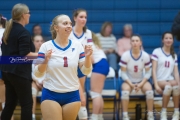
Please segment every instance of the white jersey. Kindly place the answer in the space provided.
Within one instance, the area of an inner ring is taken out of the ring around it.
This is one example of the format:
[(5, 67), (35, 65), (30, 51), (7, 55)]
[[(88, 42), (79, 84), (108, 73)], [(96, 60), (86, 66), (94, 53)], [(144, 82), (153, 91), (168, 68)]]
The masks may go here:
[(98, 48), (98, 47), (94, 45), (92, 38), (92, 34), (90, 30), (88, 29), (87, 28), (85, 33), (84, 31), (83, 34), (79, 37), (78, 38), (72, 29), (72, 31), (69, 37), (69, 39), (79, 41), (83, 46), (88, 45), (92, 45), (93, 50), (93, 54), (92, 54), (94, 62), (95, 63), (99, 62), (102, 58), (105, 58), (106, 60), (106, 56), (104, 52), (102, 52), (104, 51)]
[(4, 28), (0, 28), (0, 57), (2, 54), (1, 47), (3, 34), (5, 30)]
[(153, 60), (157, 61), (157, 65), (156, 76), (158, 81), (169, 80), (174, 80), (173, 72), (175, 64), (176, 66), (178, 65), (177, 60), (177, 56), (175, 53), (175, 59), (172, 59), (174, 58), (170, 55), (165, 54), (165, 53), (162, 48), (158, 48), (154, 50), (151, 57)]
[(126, 71), (130, 81), (134, 83), (137, 83), (142, 81), (144, 77), (144, 76), (143, 72), (145, 68), (147, 68), (151, 67), (151, 64), (150, 57), (145, 51), (141, 51), (141, 53), (139, 57), (140, 58), (134, 59), (136, 58), (133, 58), (131, 50), (128, 51), (125, 52), (125, 54), (124, 52), (122, 56), (119, 64), (121, 65), (119, 66), (126, 67), (127, 71)]
[(62, 93), (78, 90), (79, 88), (79, 80), (77, 76), (77, 73), (78, 63), (83, 62), (84, 62), (85, 58), (84, 48), (83, 47), (79, 42), (75, 41), (69, 40), (69, 45), (64, 48), (62, 48), (56, 44), (54, 40), (50, 40), (42, 44), (42, 45), (40, 48), (38, 55), (38, 59), (44, 59), (45, 55), (45, 54), (47, 51), (52, 49), (52, 52), (50, 60), (49, 59), (45, 75), (45, 79), (42, 86), (52, 91)]

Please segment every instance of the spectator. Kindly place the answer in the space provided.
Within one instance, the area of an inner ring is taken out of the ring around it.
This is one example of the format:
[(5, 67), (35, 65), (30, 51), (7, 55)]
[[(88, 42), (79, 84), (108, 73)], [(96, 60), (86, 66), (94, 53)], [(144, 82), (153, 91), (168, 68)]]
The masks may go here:
[(133, 31), (132, 29), (132, 25), (130, 24), (125, 24), (123, 28), (124, 36), (125, 37), (120, 38), (117, 42), (117, 52), (120, 57), (121, 57), (124, 52), (131, 49), (130, 39), (132, 35)]
[(117, 71), (117, 57), (115, 52), (116, 48), (116, 39), (114, 35), (112, 33), (112, 23), (108, 22), (106, 22), (102, 25), (101, 30), (101, 32), (96, 34), (99, 39), (102, 46), (102, 48), (105, 53), (107, 57), (107, 59), (111, 67), (116, 71)]
[(39, 24), (35, 24), (32, 28), (32, 34), (33, 36), (38, 35), (39, 35), (43, 36), (43, 40), (46, 41), (50, 40), (52, 38), (50, 36), (46, 36), (42, 33), (42, 29), (40, 25)]

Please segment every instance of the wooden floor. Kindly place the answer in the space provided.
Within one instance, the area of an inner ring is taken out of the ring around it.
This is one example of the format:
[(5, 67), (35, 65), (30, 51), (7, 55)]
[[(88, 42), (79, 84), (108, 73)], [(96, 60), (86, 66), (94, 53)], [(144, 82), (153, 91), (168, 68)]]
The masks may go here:
[[(145, 102), (141, 100), (131, 100), (131, 102), (129, 104), (129, 115), (131, 119), (131, 120), (135, 120), (135, 110), (136, 104), (141, 104), (142, 110), (142, 120), (146, 120), (144, 119), (146, 111), (145, 106)], [(105, 119), (103, 120), (112, 120), (113, 118), (113, 102), (108, 100), (109, 101), (105, 101), (104, 112), (104, 117)], [(17, 106), (15, 111), (14, 114), (14, 120), (20, 120), (20, 108), (21, 107)], [(36, 109), (36, 120), (41, 120), (41, 115), (40, 106), (39, 102)], [(157, 112), (160, 112), (161, 107), (159, 105), (155, 105), (155, 110), (156, 108), (155, 112), (157, 113), (157, 117), (159, 117), (159, 113)], [(169, 111), (168, 112), (171, 117), (172, 115), (172, 111), (173, 109), (171, 108), (167, 110)], [(92, 108), (91, 101), (90, 103), (90, 108)], [(106, 114), (107, 113), (109, 114)]]

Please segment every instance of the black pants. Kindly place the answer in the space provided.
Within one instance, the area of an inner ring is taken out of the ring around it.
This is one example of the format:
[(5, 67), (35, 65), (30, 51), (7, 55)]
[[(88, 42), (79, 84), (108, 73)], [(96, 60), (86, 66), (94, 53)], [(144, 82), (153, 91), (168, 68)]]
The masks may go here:
[(2, 112), (1, 116), (1, 120), (10, 120), (12, 116), (18, 101), (18, 99), (21, 107), (21, 120), (32, 120), (32, 103), (33, 105), (32, 96), (31, 85), (31, 81), (22, 77), (18, 76), (14, 74), (2, 72), (2, 77), (4, 81), (5, 85), (5, 107)]

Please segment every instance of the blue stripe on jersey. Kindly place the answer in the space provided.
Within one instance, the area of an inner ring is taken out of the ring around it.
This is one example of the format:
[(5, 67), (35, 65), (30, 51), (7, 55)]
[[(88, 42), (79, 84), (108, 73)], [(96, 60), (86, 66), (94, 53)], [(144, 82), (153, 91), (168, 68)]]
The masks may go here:
[(123, 64), (127, 65), (127, 63), (121, 60), (120, 62)]
[(53, 45), (57, 48), (63, 51), (67, 50), (71, 45), (72, 41), (70, 40), (69, 39), (69, 44), (64, 48), (59, 47), (55, 42), (56, 41), (52, 40)]
[(44, 59), (45, 58), (45, 54), (41, 52), (38, 52), (38, 58), (43, 58)]
[(83, 52), (81, 53), (80, 54), (79, 59), (84, 58), (85, 57), (85, 53)]
[(84, 31), (80, 37), (79, 37), (74, 33), (74, 29), (73, 32), (73, 33), (76, 38), (79, 39), (82, 37), (83, 37), (84, 33)]
[(172, 54), (167, 55), (161, 47), (161, 49), (162, 51), (166, 57), (172, 56), (170, 55)]
[(159, 58), (155, 55), (152, 55), (152, 57)]
[(131, 57), (136, 61), (139, 60), (142, 55), (142, 50), (140, 56), (136, 59), (134, 58), (132, 54), (132, 50), (130, 50)]

